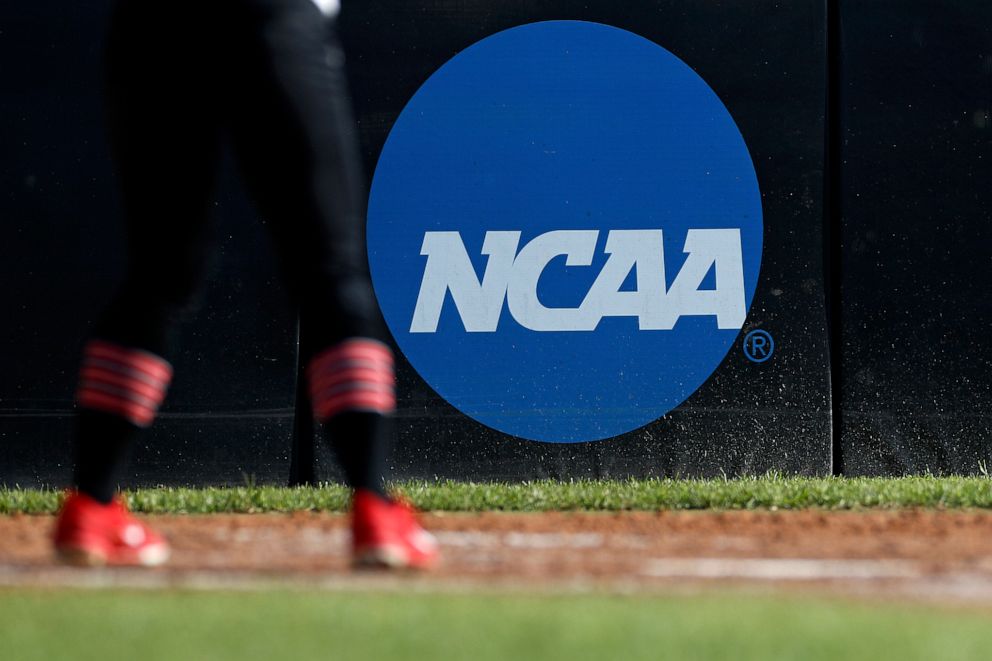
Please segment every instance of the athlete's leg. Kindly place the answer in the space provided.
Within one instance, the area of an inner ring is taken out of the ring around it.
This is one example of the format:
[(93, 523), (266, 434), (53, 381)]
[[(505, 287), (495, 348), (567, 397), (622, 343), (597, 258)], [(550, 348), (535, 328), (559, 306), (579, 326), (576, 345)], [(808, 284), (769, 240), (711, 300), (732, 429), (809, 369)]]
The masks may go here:
[(343, 69), (343, 58), (331, 32), (332, 27), (311, 0), (245, 0), (231, 27), (241, 46), (232, 50), (231, 69), (239, 84), (231, 107), (235, 144), (246, 179), (275, 237), (292, 293), (299, 303), (308, 341), (301, 349), (307, 362), (315, 413), (331, 443), (351, 486), (384, 495), (383, 477), (391, 431), (389, 417), (394, 407), (392, 353), (386, 344), (370, 282), (364, 248), (365, 191), (360, 158)]
[(208, 204), (217, 158), (218, 134), (213, 107), (208, 16), (193, 3), (149, 3), (142, 0), (118, 1), (108, 38), (106, 94), (111, 144), (121, 186), (129, 253), (126, 280), (98, 323), (84, 352), (78, 399), (75, 484), (80, 491), (103, 503), (111, 501), (132, 440), (139, 430), (151, 424), (171, 378), (170, 362), (175, 324), (189, 304), (201, 278), (208, 252), (207, 229)]

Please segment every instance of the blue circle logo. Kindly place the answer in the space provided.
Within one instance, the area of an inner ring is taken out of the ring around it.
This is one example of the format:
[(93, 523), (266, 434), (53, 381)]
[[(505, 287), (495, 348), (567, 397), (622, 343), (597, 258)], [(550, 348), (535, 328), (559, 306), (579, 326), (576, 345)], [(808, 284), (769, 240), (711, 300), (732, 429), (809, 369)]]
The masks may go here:
[(460, 411), (486, 425), (515, 436), (545, 442), (579, 442), (610, 438), (646, 425), (680, 405), (708, 379), (732, 347), (744, 323), (758, 280), (762, 246), (762, 207), (757, 179), (745, 142), (723, 102), (695, 72), (667, 50), (630, 32), (596, 23), (551, 20), (498, 32), (461, 52), (432, 75), (409, 102), (394, 125), (377, 164), (371, 192), (367, 236), (373, 282), (384, 316), (401, 350), (426, 382)]

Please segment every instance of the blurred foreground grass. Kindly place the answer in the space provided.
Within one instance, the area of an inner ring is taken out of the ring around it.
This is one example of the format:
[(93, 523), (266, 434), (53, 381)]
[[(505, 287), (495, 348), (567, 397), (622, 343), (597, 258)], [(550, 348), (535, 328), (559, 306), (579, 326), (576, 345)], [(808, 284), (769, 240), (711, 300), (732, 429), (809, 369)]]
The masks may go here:
[[(921, 507), (928, 508), (992, 508), (992, 480), (987, 477), (818, 478), (772, 475), (731, 479), (691, 480), (666, 479), (624, 480), (537, 481), (517, 484), (412, 481), (396, 485), (416, 506), (424, 510), (451, 511), (522, 511), (586, 510), (597, 511), (689, 509), (837, 509)], [(348, 504), (348, 491), (338, 484), (312, 488), (294, 488), (263, 486), (208, 488), (164, 488), (142, 489), (126, 493), (133, 510), (146, 513), (196, 513), (318, 511), (344, 511)], [(0, 487), (0, 514), (49, 514), (57, 510), (62, 493), (51, 490), (16, 489)]]
[(276, 592), (45, 591), (47, 590), (0, 590), (0, 658), (24, 660), (41, 659), (234, 659), (343, 659), (387, 661), (422, 659), (520, 660), (647, 659), (686, 659), (785, 660), (855, 659), (948, 660), (985, 658), (992, 647), (992, 616), (986, 611), (886, 604), (863, 604), (793, 597), (598, 596), (594, 595), (546, 596)]

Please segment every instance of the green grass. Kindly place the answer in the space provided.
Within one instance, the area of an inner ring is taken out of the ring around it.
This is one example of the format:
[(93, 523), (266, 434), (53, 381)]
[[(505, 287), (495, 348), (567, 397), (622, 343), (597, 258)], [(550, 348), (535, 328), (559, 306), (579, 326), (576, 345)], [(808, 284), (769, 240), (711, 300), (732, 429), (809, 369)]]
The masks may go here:
[[(769, 475), (760, 477), (705, 480), (658, 479), (614, 481), (540, 481), (517, 484), (442, 482), (410, 482), (397, 485), (417, 507), (426, 510), (453, 511), (526, 511), (579, 510), (602, 511), (682, 509), (836, 509), (921, 507), (928, 508), (992, 508), (992, 480), (987, 477), (817, 478)], [(261, 486), (222, 488), (165, 488), (137, 490), (126, 494), (132, 509), (142, 513), (280, 512), (305, 510), (344, 511), (348, 502), (348, 491), (337, 484), (316, 488), (289, 488)], [(0, 488), (0, 514), (38, 514), (55, 512), (62, 494), (56, 491)]]
[(0, 658), (21, 661), (37, 659), (152, 660), (159, 659), (321, 659), (377, 661), (470, 659), (474, 661), (537, 659), (579, 661), (587, 659), (771, 660), (886, 659), (941, 661), (987, 658), (992, 645), (992, 617), (987, 611), (769, 597), (602, 596), (590, 595), (554, 596), (256, 592), (240, 593), (0, 590)]

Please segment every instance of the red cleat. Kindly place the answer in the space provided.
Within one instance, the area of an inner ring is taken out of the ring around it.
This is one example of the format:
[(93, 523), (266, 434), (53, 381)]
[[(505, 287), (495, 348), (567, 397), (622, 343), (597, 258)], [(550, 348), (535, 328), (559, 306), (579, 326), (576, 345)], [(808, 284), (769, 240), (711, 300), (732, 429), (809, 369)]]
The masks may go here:
[(354, 564), (359, 567), (402, 569), (427, 569), (435, 563), (438, 557), (438, 544), (435, 538), (418, 524), (413, 509), (405, 503), (387, 500), (368, 490), (357, 490), (354, 497), (352, 519)]
[(151, 567), (160, 565), (168, 560), (170, 553), (169, 545), (164, 539), (133, 516), (117, 497), (109, 504), (105, 505), (82, 493), (73, 492), (66, 498), (58, 517), (54, 538), (55, 549), (61, 560), (69, 564), (83, 566), (126, 565)]

